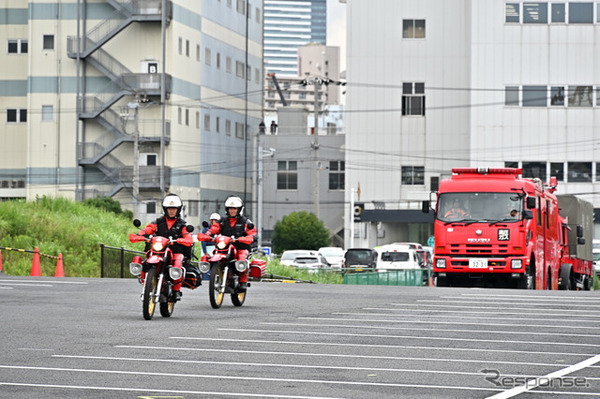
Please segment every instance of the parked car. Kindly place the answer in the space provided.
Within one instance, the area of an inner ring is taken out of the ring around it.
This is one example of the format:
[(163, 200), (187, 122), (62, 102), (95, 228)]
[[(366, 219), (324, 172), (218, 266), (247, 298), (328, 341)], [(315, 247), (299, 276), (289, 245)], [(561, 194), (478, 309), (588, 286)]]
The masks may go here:
[(318, 254), (317, 251), (309, 250), (288, 250), (283, 252), (280, 258), (280, 264), (284, 265), (289, 266), (293, 265), (294, 260), (299, 256), (315, 256)]
[(296, 257), (292, 265), (300, 269), (308, 269), (309, 273), (315, 273), (321, 270), (330, 268), (330, 266), (326, 261), (325, 257), (320, 254), (314, 255), (304, 255)]
[(377, 262), (377, 251), (373, 249), (369, 248), (350, 248), (345, 252), (344, 257), (344, 269), (348, 272), (360, 272), (365, 271), (370, 269), (374, 270), (376, 266)]
[(421, 269), (420, 261), (417, 254), (417, 250), (408, 245), (402, 244), (392, 244), (388, 245), (385, 245), (379, 248), (377, 262), (377, 270), (380, 271), (406, 269)]
[(344, 256), (345, 252), (344, 252), (343, 248), (337, 247), (322, 247), (317, 251), (325, 257), (326, 261), (334, 268), (342, 268), (343, 266)]

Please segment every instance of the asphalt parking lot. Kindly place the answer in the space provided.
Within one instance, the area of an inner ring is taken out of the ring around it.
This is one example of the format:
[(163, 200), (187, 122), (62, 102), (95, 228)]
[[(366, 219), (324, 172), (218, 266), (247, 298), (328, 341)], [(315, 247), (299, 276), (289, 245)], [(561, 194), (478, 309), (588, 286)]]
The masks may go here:
[(0, 275), (2, 353), (0, 357), (0, 397), (21, 398), (255, 397), (286, 398), (455, 398), (600, 397), (600, 292), (531, 291), (418, 287), (395, 287), (268, 283), (253, 283), (244, 307), (234, 308), (228, 299), (220, 310), (211, 309), (205, 285), (193, 291), (186, 290), (172, 317), (144, 321), (141, 314), (140, 287), (135, 280), (34, 278)]

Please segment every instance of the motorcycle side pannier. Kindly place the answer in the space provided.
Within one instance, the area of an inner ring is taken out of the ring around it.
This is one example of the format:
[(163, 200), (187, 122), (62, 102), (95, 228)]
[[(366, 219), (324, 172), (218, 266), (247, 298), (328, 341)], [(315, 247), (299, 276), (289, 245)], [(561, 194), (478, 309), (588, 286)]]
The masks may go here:
[(250, 265), (250, 276), (254, 278), (263, 278), (266, 272), (266, 260), (254, 259), (252, 261)]

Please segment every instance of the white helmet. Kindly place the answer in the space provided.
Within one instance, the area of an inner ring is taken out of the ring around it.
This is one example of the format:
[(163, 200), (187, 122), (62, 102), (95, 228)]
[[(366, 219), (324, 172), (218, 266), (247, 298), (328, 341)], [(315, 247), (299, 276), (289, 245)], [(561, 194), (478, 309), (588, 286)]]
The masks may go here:
[(180, 217), (181, 211), (183, 207), (183, 204), (180, 198), (175, 194), (168, 194), (164, 199), (162, 204), (163, 210), (165, 215), (167, 215), (167, 208), (177, 208), (177, 217)]
[(225, 208), (237, 208), (238, 210), (238, 216), (241, 216), (243, 212), (243, 202), (241, 198), (236, 196), (229, 196), (225, 201)]
[(209, 218), (209, 220), (215, 220), (219, 221), (221, 220), (221, 216), (217, 213), (212, 213)]

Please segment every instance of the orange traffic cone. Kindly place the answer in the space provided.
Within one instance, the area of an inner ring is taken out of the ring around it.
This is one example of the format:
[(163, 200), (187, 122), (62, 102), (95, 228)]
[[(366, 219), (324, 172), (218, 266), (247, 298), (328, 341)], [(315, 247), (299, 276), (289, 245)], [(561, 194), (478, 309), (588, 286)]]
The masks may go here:
[(32, 265), (31, 276), (41, 276), (40, 262), (39, 255), (39, 250), (36, 246), (34, 253), (33, 261)]
[(58, 258), (55, 274), (55, 277), (64, 277), (63, 262), (61, 253), (59, 253)]
[(65, 275), (65, 271), (63, 270), (62, 263), (62, 254), (58, 254), (58, 260), (56, 263), (56, 273), (54, 273), (54, 277), (64, 277)]

